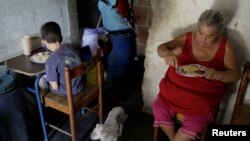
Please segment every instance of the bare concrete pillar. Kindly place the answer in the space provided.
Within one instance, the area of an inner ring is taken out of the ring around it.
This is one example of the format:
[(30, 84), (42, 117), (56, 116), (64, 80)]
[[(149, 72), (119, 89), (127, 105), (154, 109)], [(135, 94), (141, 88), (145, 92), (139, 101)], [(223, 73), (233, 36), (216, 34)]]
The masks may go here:
[(73, 45), (75, 46), (79, 46), (80, 44), (80, 35), (78, 21), (77, 5), (77, 0), (67, 0), (68, 6), (69, 19), (70, 31), (70, 39)]

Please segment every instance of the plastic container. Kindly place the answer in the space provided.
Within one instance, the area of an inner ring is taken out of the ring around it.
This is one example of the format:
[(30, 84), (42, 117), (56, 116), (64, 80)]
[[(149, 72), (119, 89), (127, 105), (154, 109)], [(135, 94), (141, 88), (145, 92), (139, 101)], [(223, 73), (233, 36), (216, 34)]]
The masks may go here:
[(23, 93), (19, 88), (15, 86), (14, 81), (12, 76), (6, 75), (0, 75), (0, 126), (0, 140), (3, 141), (29, 141), (33, 140), (31, 136), (33, 136), (32, 135), (31, 131), (34, 130), (30, 128), (29, 113), (28, 108), (25, 102), (25, 98)]
[(87, 74), (87, 79), (88, 83), (92, 84), (97, 85), (98, 81), (97, 83), (97, 76), (98, 78), (97, 73), (97, 67), (93, 67)]

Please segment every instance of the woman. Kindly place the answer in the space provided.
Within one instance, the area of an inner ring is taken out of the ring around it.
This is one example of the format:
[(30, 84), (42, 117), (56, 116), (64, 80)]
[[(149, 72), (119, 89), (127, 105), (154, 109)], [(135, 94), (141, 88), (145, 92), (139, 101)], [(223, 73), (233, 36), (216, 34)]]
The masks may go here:
[[(241, 74), (239, 64), (237, 60), (235, 51), (233, 47), (224, 35), (225, 27), (225, 20), (222, 13), (220, 11), (210, 10), (206, 10), (201, 15), (198, 21), (198, 25), (196, 31), (192, 32), (188, 32), (181, 35), (172, 40), (162, 44), (157, 49), (158, 55), (165, 60), (165, 61), (169, 66), (164, 78), (160, 81), (160, 90), (158, 96), (153, 105), (153, 112), (155, 120), (153, 125), (156, 127), (161, 127), (171, 141), (187, 141), (194, 140), (206, 128), (208, 124), (214, 121), (214, 115), (218, 108), (225, 92), (226, 84), (232, 82), (237, 81), (240, 77)], [(198, 64), (204, 66), (204, 75), (197, 77), (189, 77), (181, 75), (176, 72), (177, 67), (190, 64)], [(173, 120), (177, 113), (181, 113), (184, 117), (181, 128), (175, 134)]]

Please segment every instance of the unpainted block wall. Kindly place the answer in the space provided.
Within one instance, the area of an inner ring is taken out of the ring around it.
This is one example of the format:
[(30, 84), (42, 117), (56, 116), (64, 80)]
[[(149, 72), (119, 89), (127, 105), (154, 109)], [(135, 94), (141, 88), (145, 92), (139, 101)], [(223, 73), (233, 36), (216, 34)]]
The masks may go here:
[(137, 42), (137, 54), (140, 55), (145, 55), (145, 50), (147, 42), (148, 37), (149, 35), (148, 31), (152, 24), (153, 12), (151, 2), (151, 0), (134, 0), (133, 8), (135, 13), (136, 19), (136, 24)]

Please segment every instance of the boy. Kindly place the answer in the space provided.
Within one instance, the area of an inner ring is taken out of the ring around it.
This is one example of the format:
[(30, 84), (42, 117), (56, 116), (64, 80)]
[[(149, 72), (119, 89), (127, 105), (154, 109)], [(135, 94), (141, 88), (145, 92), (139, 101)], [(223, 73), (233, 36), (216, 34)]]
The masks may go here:
[[(40, 79), (39, 84), (40, 88), (45, 89), (49, 89), (54, 93), (62, 96), (66, 96), (66, 88), (65, 83), (64, 68), (67, 64), (70, 68), (74, 67), (80, 64), (81, 63), (80, 59), (78, 55), (69, 44), (61, 44), (62, 38), (60, 26), (55, 22), (48, 22), (44, 24), (43, 24), (41, 28), (42, 44), (46, 46), (48, 50), (52, 52), (49, 58), (45, 61), (46, 74)], [(72, 90), (74, 96), (76, 94), (83, 90), (85, 86), (85, 82), (82, 77), (77, 77), (79, 78), (75, 78), (72, 82)]]

